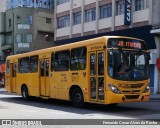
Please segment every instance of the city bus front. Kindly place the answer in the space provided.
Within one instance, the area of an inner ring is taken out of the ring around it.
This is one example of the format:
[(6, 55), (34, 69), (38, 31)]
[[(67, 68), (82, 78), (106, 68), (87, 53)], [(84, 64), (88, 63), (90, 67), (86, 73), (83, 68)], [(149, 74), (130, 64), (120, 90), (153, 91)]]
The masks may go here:
[(150, 86), (149, 88), (150, 83), (149, 74), (150, 76), (149, 69), (149, 59), (150, 59), (148, 50), (147, 49), (145, 42), (137, 39), (125, 38), (110, 38), (108, 39), (107, 48), (107, 71), (106, 84), (107, 88), (106, 99), (106, 103), (109, 104), (127, 102), (136, 102), (149, 101), (150, 93)]

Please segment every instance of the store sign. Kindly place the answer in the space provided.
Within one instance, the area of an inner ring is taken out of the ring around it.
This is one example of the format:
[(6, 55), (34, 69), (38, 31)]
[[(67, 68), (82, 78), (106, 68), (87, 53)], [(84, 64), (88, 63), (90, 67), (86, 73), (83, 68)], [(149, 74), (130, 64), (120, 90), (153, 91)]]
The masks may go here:
[(125, 0), (125, 5), (124, 18), (124, 24), (126, 25), (130, 25), (131, 23), (131, 0)]
[(18, 43), (18, 48), (29, 48), (29, 43)]
[(30, 26), (27, 24), (18, 24), (18, 29), (30, 29)]

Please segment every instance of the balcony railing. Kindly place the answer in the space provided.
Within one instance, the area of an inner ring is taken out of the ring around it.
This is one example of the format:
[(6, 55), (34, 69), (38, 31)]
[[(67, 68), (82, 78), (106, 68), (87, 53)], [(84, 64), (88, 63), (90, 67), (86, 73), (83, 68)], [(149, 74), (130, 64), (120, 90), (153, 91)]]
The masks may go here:
[(12, 49), (12, 44), (3, 44), (1, 47), (2, 50)]

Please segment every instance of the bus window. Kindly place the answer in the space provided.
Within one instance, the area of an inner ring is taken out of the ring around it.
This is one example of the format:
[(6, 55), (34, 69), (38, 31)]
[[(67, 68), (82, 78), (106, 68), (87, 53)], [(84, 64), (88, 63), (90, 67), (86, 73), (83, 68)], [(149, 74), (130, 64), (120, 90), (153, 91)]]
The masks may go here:
[(71, 70), (84, 70), (86, 67), (86, 47), (83, 47), (81, 48), (72, 49), (71, 51)]
[(92, 75), (92, 76), (96, 74), (96, 57), (95, 53), (94, 53), (90, 55), (90, 66), (91, 64), (90, 69), (90, 75)]
[(6, 70), (6, 74), (9, 74), (10, 72), (10, 60), (7, 60), (7, 65)]
[(46, 76), (49, 76), (49, 60), (45, 60), (46, 62)]
[(70, 54), (69, 50), (65, 50), (67, 51), (63, 51), (57, 52), (55, 53), (54, 68), (55, 71), (68, 71), (69, 69), (69, 64)]
[(12, 77), (16, 77), (16, 64), (12, 64)]
[(27, 57), (19, 59), (19, 73), (28, 73), (29, 71), (29, 57)]
[(40, 72), (41, 76), (44, 76), (44, 60), (40, 60)]
[(54, 63), (54, 53), (52, 53), (51, 58), (51, 71), (53, 71)]
[(30, 59), (30, 72), (33, 73), (38, 72), (38, 56), (31, 56)]
[(104, 53), (102, 52), (100, 53), (98, 53), (98, 75), (104, 75)]

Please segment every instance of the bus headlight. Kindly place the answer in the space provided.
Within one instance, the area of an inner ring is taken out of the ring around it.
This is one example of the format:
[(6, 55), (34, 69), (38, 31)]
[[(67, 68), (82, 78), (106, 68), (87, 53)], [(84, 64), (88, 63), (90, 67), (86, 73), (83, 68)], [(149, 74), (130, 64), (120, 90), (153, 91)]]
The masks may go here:
[(120, 91), (117, 87), (112, 84), (110, 84), (108, 85), (110, 90), (115, 93), (120, 93)]
[(145, 93), (149, 91), (150, 89), (149, 83), (144, 90), (143, 93)]

